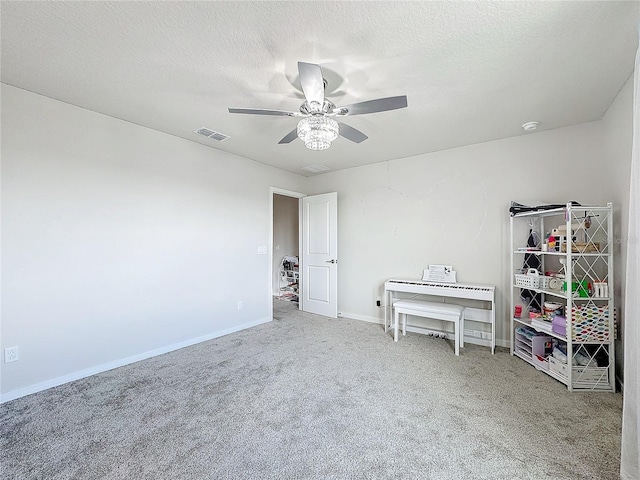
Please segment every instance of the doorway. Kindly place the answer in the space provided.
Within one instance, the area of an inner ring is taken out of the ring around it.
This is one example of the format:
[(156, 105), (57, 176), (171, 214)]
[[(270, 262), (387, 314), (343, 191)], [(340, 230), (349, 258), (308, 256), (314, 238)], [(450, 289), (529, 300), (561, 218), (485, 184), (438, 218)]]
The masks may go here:
[(299, 303), (299, 249), (300, 242), (299, 229), (299, 198), (273, 193), (273, 237), (272, 278), (273, 296), (283, 301)]
[(271, 247), (269, 251), (270, 260), (269, 303), (273, 313), (274, 297), (280, 303), (283, 290), (287, 297), (293, 297), (296, 292), (298, 309), (332, 318), (338, 317), (337, 278), (338, 270), (337, 247), (337, 192), (309, 196), (305, 194), (270, 187), (270, 208), (271, 218), (270, 227)]
[(305, 194), (271, 187), (271, 240), (270, 282), (271, 286), (270, 297), (272, 306), (271, 311), (284, 309), (289, 310), (293, 308), (301, 309), (300, 296), (301, 279), (300, 274), (301, 227), (300, 200)]

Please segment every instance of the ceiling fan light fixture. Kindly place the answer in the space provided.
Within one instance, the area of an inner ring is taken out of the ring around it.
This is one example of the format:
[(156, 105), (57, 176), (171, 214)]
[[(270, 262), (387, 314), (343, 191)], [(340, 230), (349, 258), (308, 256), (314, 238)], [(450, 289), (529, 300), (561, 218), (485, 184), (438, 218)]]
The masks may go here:
[(304, 143), (307, 148), (313, 150), (323, 150), (327, 149), (331, 146), (331, 142), (335, 140), (339, 134), (339, 127), (337, 121), (325, 116), (310, 116), (299, 121), (297, 128), (297, 135)]
[(298, 112), (268, 109), (242, 108), (229, 108), (229, 113), (278, 116), (303, 117), (299, 122), (296, 128), (287, 133), (278, 143), (279, 145), (292, 143), (296, 138), (300, 138), (308, 149), (315, 150), (324, 150), (330, 148), (331, 142), (341, 135), (346, 139), (358, 144), (367, 139), (366, 135), (350, 125), (332, 120), (334, 116), (360, 115), (394, 110), (407, 107), (407, 96), (403, 95), (363, 101), (339, 107), (325, 97), (326, 81), (322, 76), (322, 71), (320, 65), (303, 62), (298, 62), (299, 78), (305, 100), (299, 108)]

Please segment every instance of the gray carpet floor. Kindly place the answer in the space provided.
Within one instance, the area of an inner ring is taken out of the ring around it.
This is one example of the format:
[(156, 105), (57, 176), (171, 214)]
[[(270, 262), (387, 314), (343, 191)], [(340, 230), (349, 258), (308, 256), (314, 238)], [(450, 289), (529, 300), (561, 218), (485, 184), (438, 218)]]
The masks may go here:
[(348, 319), (329, 319), (296, 311), (297, 304), (276, 301), (273, 322), (44, 391), (0, 406), (0, 454), (2, 479), (501, 479), (618, 479), (622, 401), (620, 393), (569, 393), (565, 387), (499, 348), (493, 357), (487, 347), (469, 345), (455, 358), (451, 342), (411, 333), (395, 344), (381, 326)]

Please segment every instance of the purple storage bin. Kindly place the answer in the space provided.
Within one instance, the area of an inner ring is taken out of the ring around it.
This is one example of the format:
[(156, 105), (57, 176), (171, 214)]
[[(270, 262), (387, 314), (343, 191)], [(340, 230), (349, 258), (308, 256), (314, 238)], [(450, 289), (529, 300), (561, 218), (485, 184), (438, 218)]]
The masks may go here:
[(566, 317), (561, 315), (556, 315), (553, 317), (552, 324), (552, 331), (560, 335), (566, 336)]
[(532, 344), (532, 357), (539, 356), (545, 359), (552, 351), (552, 339), (550, 336), (538, 333), (533, 336), (531, 340)]

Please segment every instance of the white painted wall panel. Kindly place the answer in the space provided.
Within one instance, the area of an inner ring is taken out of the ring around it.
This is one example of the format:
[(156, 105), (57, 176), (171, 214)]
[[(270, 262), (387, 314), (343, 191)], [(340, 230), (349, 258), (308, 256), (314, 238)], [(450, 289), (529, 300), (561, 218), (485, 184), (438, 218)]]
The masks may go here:
[(383, 317), (383, 310), (375, 306), (376, 296), (382, 296), (384, 281), (389, 278), (418, 279), (430, 263), (453, 265), (459, 282), (489, 283), (497, 286), (497, 338), (506, 341), (508, 332), (509, 235), (509, 208), (511, 199), (525, 203), (542, 201), (558, 203), (574, 200), (584, 203), (600, 203), (612, 200), (614, 187), (608, 183), (611, 166), (604, 161), (602, 121), (386, 162), (310, 177), (309, 194), (337, 190), (339, 198), (339, 243), (340, 247), (339, 308), (343, 315), (376, 321)]
[[(2, 347), (20, 345), (20, 361), (2, 365), (2, 389), (4, 393), (189, 340), (228, 331), (271, 318), (269, 307), (269, 255), (257, 255), (257, 246), (270, 244), (269, 186), (301, 191), (304, 178), (226, 153), (4, 85), (2, 89)], [(236, 309), (241, 299), (243, 310)]]
[(628, 226), (631, 162), (633, 125), (633, 76), (631, 76), (608, 110), (603, 120), (605, 135), (605, 153), (604, 162), (610, 166), (610, 187), (615, 208), (614, 227), (614, 264), (617, 274), (615, 289), (615, 304), (618, 311), (618, 316), (621, 326), (616, 344), (616, 374), (621, 377), (623, 372), (624, 346), (624, 323), (626, 319), (626, 313), (624, 309), (625, 294), (624, 281), (626, 274), (626, 262), (627, 246), (629, 241)]

